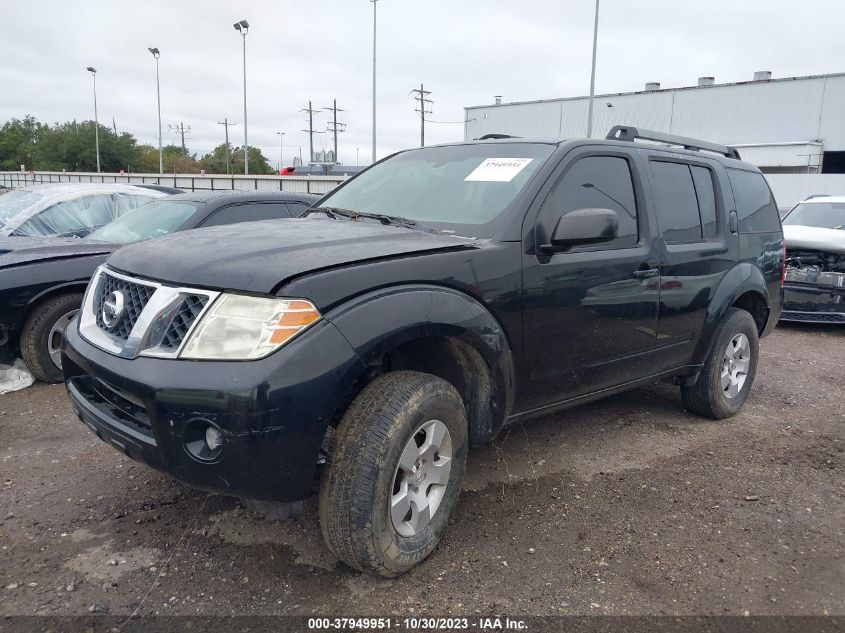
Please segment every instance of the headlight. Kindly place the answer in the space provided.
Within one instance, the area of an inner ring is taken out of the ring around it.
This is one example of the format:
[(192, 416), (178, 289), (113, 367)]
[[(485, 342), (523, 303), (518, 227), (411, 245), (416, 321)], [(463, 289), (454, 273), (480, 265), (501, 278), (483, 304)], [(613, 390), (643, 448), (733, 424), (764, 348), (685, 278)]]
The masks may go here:
[(233, 294), (222, 294), (214, 303), (191, 334), (181, 354), (180, 358), (216, 360), (249, 360), (265, 357), (320, 319), (319, 311), (308, 300), (250, 296)]

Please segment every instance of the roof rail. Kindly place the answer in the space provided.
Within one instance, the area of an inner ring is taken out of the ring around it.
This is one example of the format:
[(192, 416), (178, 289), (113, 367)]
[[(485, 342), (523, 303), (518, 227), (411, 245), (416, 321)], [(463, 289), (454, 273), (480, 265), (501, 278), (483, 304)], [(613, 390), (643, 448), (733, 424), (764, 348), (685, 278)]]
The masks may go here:
[(496, 139), (517, 138), (521, 138), (516, 136), (507, 134), (497, 133), (489, 133), (473, 140), (487, 140)]
[(654, 141), (668, 144), (681, 146), (685, 149), (696, 151), (703, 150), (723, 155), (729, 158), (740, 160), (740, 156), (738, 150), (732, 147), (685, 137), (632, 127), (630, 126), (617, 125), (612, 127), (606, 138), (610, 140), (627, 141), (633, 142), (638, 139)]

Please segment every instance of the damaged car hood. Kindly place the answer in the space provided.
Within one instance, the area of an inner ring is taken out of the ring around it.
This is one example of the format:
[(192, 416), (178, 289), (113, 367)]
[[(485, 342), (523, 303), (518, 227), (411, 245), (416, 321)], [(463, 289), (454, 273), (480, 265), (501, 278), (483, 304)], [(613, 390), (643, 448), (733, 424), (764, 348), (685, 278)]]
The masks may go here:
[(845, 230), (814, 227), (798, 225), (784, 225), (783, 229), (785, 242), (787, 249), (805, 249), (821, 251), (839, 254), (845, 254)]
[(0, 268), (4, 268), (35, 263), (43, 261), (68, 259), (96, 255), (104, 255), (114, 251), (116, 245), (99, 242), (82, 240), (77, 238), (29, 237), (6, 237), (0, 239)]
[(371, 220), (327, 219), (311, 217), (300, 219), (262, 221), (184, 231), (124, 247), (115, 252), (106, 263), (109, 267), (131, 275), (168, 283), (217, 289), (227, 289), (270, 294), (282, 282), (309, 272), (376, 259), (410, 256), (424, 252), (473, 248), (475, 241), (394, 226), (386, 226)]

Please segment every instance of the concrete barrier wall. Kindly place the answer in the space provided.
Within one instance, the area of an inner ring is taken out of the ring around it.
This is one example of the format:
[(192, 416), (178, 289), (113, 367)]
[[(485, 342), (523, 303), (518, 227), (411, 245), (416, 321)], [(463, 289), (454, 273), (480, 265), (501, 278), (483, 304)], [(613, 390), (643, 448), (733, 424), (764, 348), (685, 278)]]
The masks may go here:
[(239, 175), (229, 176), (225, 175), (129, 174), (75, 172), (30, 172), (8, 171), (0, 173), (0, 185), (10, 188), (17, 188), (35, 184), (79, 182), (91, 183), (155, 184), (180, 188), (189, 191), (230, 190), (266, 190), (321, 194), (329, 192), (346, 179), (338, 176), (288, 176), (266, 175), (247, 176)]

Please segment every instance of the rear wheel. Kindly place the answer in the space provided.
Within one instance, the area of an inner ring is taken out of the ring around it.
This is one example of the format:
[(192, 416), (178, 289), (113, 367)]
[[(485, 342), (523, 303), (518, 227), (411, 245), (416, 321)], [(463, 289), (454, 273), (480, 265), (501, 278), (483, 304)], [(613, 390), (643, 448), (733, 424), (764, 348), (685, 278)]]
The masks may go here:
[(340, 560), (356, 569), (389, 577), (404, 573), (424, 559), (434, 550), (447, 528), (449, 518), (457, 502), (466, 460), (468, 441), (466, 416), (462, 399), (451, 384), (433, 375), (409, 371), (398, 371), (381, 376), (365, 388), (348, 409), (339, 426), (328, 468), (322, 478), (319, 505), (320, 523), (327, 545)]
[(695, 385), (681, 386), (681, 393), (686, 408), (700, 415), (717, 419), (730, 417), (738, 413), (747, 399), (756, 374), (758, 360), (759, 342), (757, 326), (753, 318), (747, 311), (737, 308), (730, 308), (716, 330), (714, 344)]
[(60, 382), (63, 378), (61, 368), (61, 344), (64, 331), (81, 306), (82, 293), (71, 293), (50, 298), (38, 305), (29, 315), (23, 327), (20, 343), (22, 357), (35, 378), (44, 382)]

